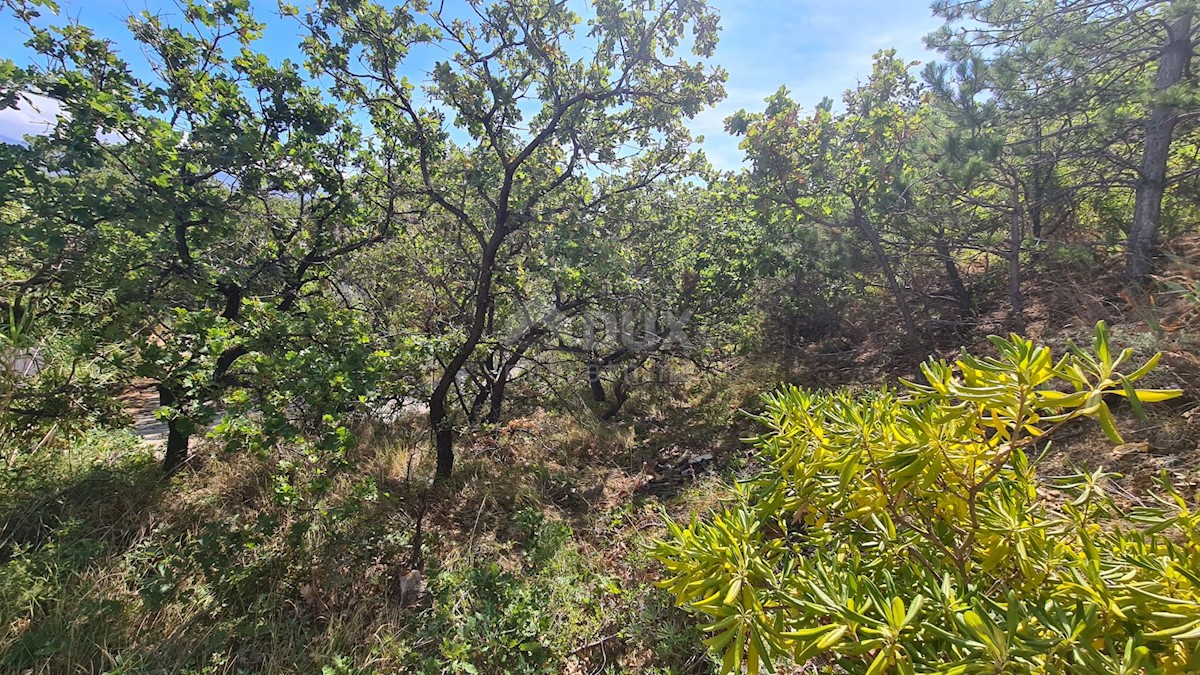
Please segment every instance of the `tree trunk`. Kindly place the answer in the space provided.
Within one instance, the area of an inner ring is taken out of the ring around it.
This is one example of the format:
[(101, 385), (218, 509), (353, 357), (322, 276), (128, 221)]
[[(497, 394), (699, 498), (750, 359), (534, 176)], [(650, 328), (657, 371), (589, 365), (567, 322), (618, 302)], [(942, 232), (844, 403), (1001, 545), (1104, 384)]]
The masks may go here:
[[(1127, 243), (1127, 273), (1131, 281), (1140, 285), (1149, 274), (1155, 247), (1164, 191), (1166, 186), (1166, 173), (1172, 136), (1179, 112), (1167, 101), (1160, 98), (1151, 109), (1144, 125), (1145, 138), (1140, 171), (1136, 188), (1133, 219)], [(1168, 25), (1166, 42), (1159, 61), (1155, 84), (1155, 96), (1162, 97), (1168, 89), (1182, 81), (1192, 54), (1192, 47), (1190, 38), (1192, 15), (1186, 11)]]
[(943, 265), (945, 270), (947, 281), (958, 303), (961, 318), (968, 319), (974, 315), (974, 311), (970, 292), (964, 283), (959, 272), (956, 264), (951, 254), (949, 245), (942, 234), (934, 239), (933, 245), (936, 255)]
[(1043, 213), (1046, 185), (1049, 180), (1048, 176), (1054, 168), (1047, 169), (1043, 164), (1044, 158), (1042, 154), (1043, 138), (1043, 132), (1041, 123), (1035, 123), (1034, 154), (1036, 158), (1032, 172), (1032, 194), (1027, 195), (1031, 233), (1033, 239), (1041, 239), (1043, 232)]
[(490, 383), (490, 403), (487, 421), (494, 424), (500, 422), (503, 404), (506, 394), (506, 387), (512, 372), (520, 363), (524, 356), (537, 342), (540, 336), (545, 335), (547, 331), (544, 327), (539, 327), (530, 331), (519, 341), (513, 346), (510, 354), (499, 366), (495, 373), (494, 379)]
[(629, 394), (625, 381), (622, 379), (616, 382), (613, 389), (613, 399), (610, 405), (599, 417), (604, 421), (610, 421), (616, 416), (628, 400)]
[(468, 416), (468, 421), (473, 424), (478, 420), (483, 407), (488, 401), (491, 396), (494, 380), (490, 374), (485, 374), (485, 381), (480, 388), (470, 406)]
[(429, 419), (434, 438), (437, 461), (435, 479), (446, 479), (451, 477), (454, 463), (453, 432), (447, 408), (447, 399), (460, 371), (479, 343), (485, 328), (486, 319), (492, 303), (492, 284), (497, 253), (505, 235), (505, 228), (500, 224), (483, 250), (477, 286), (473, 319), (466, 339), (445, 367), (430, 397), (429, 404)]
[(908, 345), (913, 348), (919, 347), (920, 343), (916, 327), (902, 288), (883, 248), (877, 232), (863, 213), (856, 206), (854, 216), (854, 221), (856, 226), (865, 236), (884, 275), (889, 288), (893, 296), (902, 320)]
[(612, 403), (600, 416), (602, 420), (608, 421), (614, 418), (626, 403), (630, 395), (629, 386), (629, 378), (639, 369), (645, 365), (647, 358), (645, 353), (632, 356), (633, 360), (620, 370), (612, 389), (613, 397)]
[(429, 407), (429, 420), (433, 430), (437, 461), (435, 479), (448, 479), (452, 475), (454, 459), (453, 448), (453, 432), (446, 411), (446, 397), (449, 390), (441, 391), (435, 388), (435, 393), (431, 397)]
[(1020, 258), (1022, 238), (1022, 232), (1020, 212), (1019, 187), (1015, 179), (1011, 190), (1010, 229), (1009, 270), (1009, 290), (1011, 309), (1011, 317), (1018, 331), (1024, 327), (1023, 315), (1023, 300), (1021, 290), (1021, 275)]
[(495, 424), (500, 422), (506, 387), (510, 375), (511, 367), (506, 363), (497, 374), (495, 380), (492, 384), (489, 405), (489, 410), (486, 420), (488, 423)]
[(607, 398), (603, 383), (600, 377), (601, 365), (594, 363), (588, 365), (588, 379), (592, 397), (594, 402), (605, 402)]
[[(173, 417), (167, 421), (168, 435), (162, 467), (164, 474), (171, 475), (177, 472), (188, 458), (190, 439), (190, 435), (184, 422)], [(159, 397), (159, 405), (165, 407), (174, 406), (177, 402), (177, 398), (168, 386), (161, 384), (157, 386)]]
[(184, 430), (184, 424), (174, 418), (168, 421), (168, 436), (163, 463), (163, 472), (167, 475), (172, 475), (178, 471), (188, 459), (189, 452), (190, 434)]

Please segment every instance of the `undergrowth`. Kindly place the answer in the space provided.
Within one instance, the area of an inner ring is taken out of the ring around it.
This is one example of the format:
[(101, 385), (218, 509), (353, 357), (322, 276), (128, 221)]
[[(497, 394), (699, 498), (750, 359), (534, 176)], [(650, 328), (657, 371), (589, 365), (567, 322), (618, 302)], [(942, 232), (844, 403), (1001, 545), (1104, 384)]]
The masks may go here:
[[(482, 455), (471, 460), (456, 482), (429, 491), (423, 468), (404, 457), (404, 445), (379, 434), (363, 434), (369, 442), (339, 475), (319, 474), (313, 467), (208, 449), (186, 472), (164, 481), (146, 447), (126, 432), (96, 430), (62, 442), (64, 451), (24, 456), (4, 473), (0, 505), (0, 672), (217, 673), (433, 673), (678, 672), (708, 672), (712, 663), (698, 646), (699, 634), (663, 593), (651, 587), (645, 548), (656, 513), (652, 504), (627, 502), (613, 508), (565, 509), (554, 501), (578, 477), (570, 466), (533, 462), (516, 468)], [(413, 550), (417, 516), (424, 511), (423, 545)], [(412, 585), (411, 565), (420, 558), (420, 584)], [(486, 487), (471, 477), (490, 476)]]

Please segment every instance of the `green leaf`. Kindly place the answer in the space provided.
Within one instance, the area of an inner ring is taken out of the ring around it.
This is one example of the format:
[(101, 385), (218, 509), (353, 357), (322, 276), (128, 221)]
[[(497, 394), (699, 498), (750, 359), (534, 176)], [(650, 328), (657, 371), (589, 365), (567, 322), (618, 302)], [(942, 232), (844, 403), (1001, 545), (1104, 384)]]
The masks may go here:
[(869, 666), (866, 671), (866, 675), (879, 675), (885, 672), (888, 662), (889, 652), (881, 649)]
[(1123, 376), (1119, 378), (1124, 391), (1120, 393), (1125, 396), (1134, 414), (1140, 420), (1146, 420), (1147, 418), (1139, 397), (1138, 393), (1134, 388), (1131, 381), (1127, 378)]
[(1124, 441), (1116, 426), (1110, 410), (1105, 402), (1101, 401), (1099, 404), (1096, 415), (1102, 429), (1111, 442), (1115, 444), (1123, 444)]
[(1109, 368), (1112, 366), (1112, 359), (1109, 344), (1109, 337), (1108, 328), (1105, 322), (1102, 320), (1096, 324), (1095, 331), (1095, 337), (1093, 341), (1093, 350), (1099, 358), (1102, 365)]

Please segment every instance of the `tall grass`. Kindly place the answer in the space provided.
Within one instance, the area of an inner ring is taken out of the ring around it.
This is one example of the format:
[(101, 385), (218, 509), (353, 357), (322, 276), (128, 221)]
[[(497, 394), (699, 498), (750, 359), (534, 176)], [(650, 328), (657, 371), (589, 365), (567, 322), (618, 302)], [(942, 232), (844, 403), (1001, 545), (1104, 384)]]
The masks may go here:
[[(414, 436), (378, 428), (360, 430), (359, 450), (343, 471), (203, 448), (188, 469), (170, 480), (161, 479), (152, 454), (128, 433), (94, 430), (33, 455), (23, 455), (0, 476), (0, 673), (379, 673), (410, 672), (521, 673), (645, 671), (706, 672), (711, 666), (692, 627), (652, 585), (644, 549), (657, 508), (649, 502), (601, 504), (604, 492), (584, 489), (602, 474), (573, 459), (588, 445), (592, 458), (636, 452), (628, 429), (603, 434), (558, 420), (535, 419), (478, 439), (454, 482), (429, 489), (427, 463)], [(423, 512), (422, 591), (411, 589), (415, 519)]]

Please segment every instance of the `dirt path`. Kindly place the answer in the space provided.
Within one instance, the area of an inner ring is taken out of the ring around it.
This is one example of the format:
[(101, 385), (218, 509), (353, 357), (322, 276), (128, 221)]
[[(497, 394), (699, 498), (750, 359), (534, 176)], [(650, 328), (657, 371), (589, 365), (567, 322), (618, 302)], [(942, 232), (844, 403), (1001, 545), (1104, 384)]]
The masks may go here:
[(125, 393), (121, 398), (125, 408), (132, 418), (133, 422), (131, 430), (147, 445), (157, 451), (165, 444), (168, 432), (166, 423), (156, 418), (155, 414), (159, 406), (158, 395), (154, 386), (148, 384), (136, 387)]

